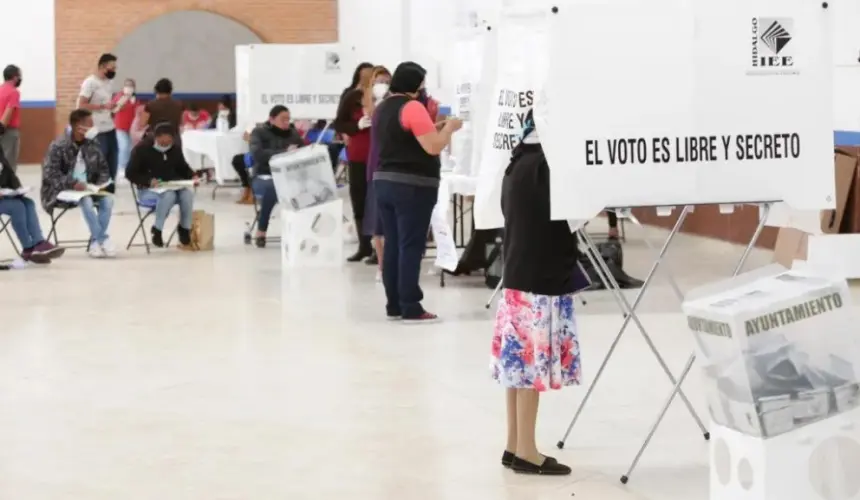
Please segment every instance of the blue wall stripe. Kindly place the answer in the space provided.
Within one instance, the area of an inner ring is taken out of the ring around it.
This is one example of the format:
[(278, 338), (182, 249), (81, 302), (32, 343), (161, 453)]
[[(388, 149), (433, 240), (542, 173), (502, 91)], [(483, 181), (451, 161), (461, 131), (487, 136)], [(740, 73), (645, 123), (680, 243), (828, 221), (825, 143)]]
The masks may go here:
[(39, 101), (33, 100), (31, 101), (21, 101), (21, 108), (37, 109), (54, 108), (55, 106), (55, 100), (49, 100)]
[[(211, 93), (175, 93), (174, 97), (181, 100), (219, 100), (222, 96), (227, 95), (235, 101), (236, 93), (214, 92)], [(51, 108), (56, 107), (56, 100), (25, 100), (21, 102), (22, 108), (36, 109)], [(151, 93), (138, 93), (139, 97), (143, 99), (152, 99), (155, 95)]]

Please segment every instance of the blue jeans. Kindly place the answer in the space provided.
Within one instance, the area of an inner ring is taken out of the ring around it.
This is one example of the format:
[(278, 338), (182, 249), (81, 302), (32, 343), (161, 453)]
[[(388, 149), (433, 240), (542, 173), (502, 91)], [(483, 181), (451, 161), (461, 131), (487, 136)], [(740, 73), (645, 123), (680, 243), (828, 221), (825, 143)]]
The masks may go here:
[(432, 211), (437, 202), (438, 188), (412, 185), (384, 180), (374, 180), (374, 190), (385, 240), (382, 275), (387, 301), (386, 309), (389, 316), (401, 316), (405, 319), (420, 317), (425, 311), (420, 303), (423, 298), (423, 293), (419, 285), (422, 258), (425, 252)]
[(89, 196), (82, 198), (78, 206), (90, 231), (92, 241), (100, 244), (107, 240), (108, 236), (107, 232), (109, 225), (114, 204), (114, 200), (112, 196), (102, 196), (98, 197)]
[(257, 230), (264, 233), (267, 231), (271, 214), (278, 201), (277, 194), (274, 185), (273, 179), (264, 179), (259, 177), (255, 177), (252, 182), (252, 189), (256, 197), (262, 197), (260, 205), (257, 227)]
[(191, 189), (185, 188), (180, 190), (170, 191), (170, 190), (160, 194), (147, 189), (140, 191), (140, 197), (141, 201), (156, 201), (154, 227), (160, 231), (162, 230), (170, 211), (174, 205), (179, 205), (180, 213), (180, 227), (190, 230), (192, 225), (194, 193)]
[[(111, 131), (99, 133), (96, 138), (100, 146), (100, 148), (107, 161), (109, 168), (110, 179), (115, 181), (117, 173), (119, 149), (116, 131), (112, 129)], [(112, 193), (115, 192), (115, 184), (111, 184), (106, 190)]]
[(26, 197), (19, 197), (9, 198), (5, 197), (0, 199), (0, 214), (7, 215), (11, 218), (11, 224), (24, 250), (28, 250), (33, 248), (38, 244), (44, 241), (44, 237), (40, 225), (34, 201)]
[(130, 158), (131, 148), (132, 150), (131, 139), (129, 132), (120, 130), (116, 130), (116, 136), (118, 149), (117, 150), (117, 173), (124, 173)]

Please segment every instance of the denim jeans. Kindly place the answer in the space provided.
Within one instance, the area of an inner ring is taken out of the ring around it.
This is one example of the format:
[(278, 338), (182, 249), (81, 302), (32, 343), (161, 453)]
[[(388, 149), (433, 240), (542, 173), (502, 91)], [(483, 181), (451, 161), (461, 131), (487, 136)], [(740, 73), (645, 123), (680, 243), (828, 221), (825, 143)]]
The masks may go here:
[(437, 201), (438, 187), (415, 186), (408, 184), (384, 180), (374, 180), (374, 191), (382, 223), (385, 242), (383, 260), (383, 280), (387, 301), (386, 309), (389, 316), (401, 316), (406, 319), (420, 317), (425, 311), (420, 303), (423, 298), (423, 293), (419, 285), (422, 261), (426, 246), (432, 211)]
[[(110, 130), (112, 131), (99, 133), (96, 138), (105, 157), (109, 168), (110, 179), (116, 181), (117, 170), (118, 166), (118, 157), (119, 149), (116, 130)], [(115, 192), (115, 183), (105, 189), (112, 193)]]
[(124, 173), (130, 158), (130, 154), (132, 148), (130, 135), (128, 131), (116, 130), (117, 148), (117, 175), (121, 177), (124, 176)]
[(270, 178), (265, 179), (260, 177), (255, 177), (252, 182), (252, 188), (255, 196), (262, 198), (260, 205), (258, 221), (257, 226), (257, 230), (261, 232), (267, 232), (268, 227), (271, 214), (278, 201), (277, 194), (274, 185), (274, 181)]
[(100, 244), (107, 240), (108, 236), (107, 232), (109, 225), (114, 204), (114, 200), (112, 196), (101, 196), (97, 197), (89, 196), (81, 199), (78, 206), (89, 229), (91, 236), (91, 240)]
[(19, 197), (9, 198), (5, 197), (0, 199), (0, 214), (7, 215), (11, 218), (11, 224), (24, 250), (31, 249), (44, 240), (37, 213), (35, 204), (32, 199), (25, 197)]
[(156, 204), (155, 209), (155, 220), (154, 227), (160, 231), (162, 230), (170, 211), (174, 205), (179, 205), (180, 213), (180, 227), (190, 230), (192, 225), (194, 193), (191, 189), (185, 188), (178, 190), (169, 190), (163, 193), (157, 193), (147, 189), (140, 191), (140, 197), (141, 201), (150, 201), (155, 200)]

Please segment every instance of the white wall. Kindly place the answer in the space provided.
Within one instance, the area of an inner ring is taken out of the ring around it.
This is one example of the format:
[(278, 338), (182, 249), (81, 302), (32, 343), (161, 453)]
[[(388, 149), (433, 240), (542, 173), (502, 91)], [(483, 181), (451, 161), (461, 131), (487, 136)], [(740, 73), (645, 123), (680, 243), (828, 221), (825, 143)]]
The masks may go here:
[(5, 9), (11, 16), (4, 19), (2, 33), (4, 42), (0, 46), (0, 70), (8, 64), (15, 64), (21, 68), (23, 76), (21, 90), (24, 106), (52, 106), (56, 95), (54, 8), (54, 0), (3, 0), (8, 4)]

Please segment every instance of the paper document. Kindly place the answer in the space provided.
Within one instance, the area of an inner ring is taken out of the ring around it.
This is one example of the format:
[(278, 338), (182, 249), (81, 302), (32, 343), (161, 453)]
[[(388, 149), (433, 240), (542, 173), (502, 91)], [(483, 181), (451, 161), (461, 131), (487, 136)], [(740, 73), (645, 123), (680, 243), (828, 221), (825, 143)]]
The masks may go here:
[(111, 185), (114, 181), (109, 181), (101, 185), (87, 184), (87, 189), (81, 191), (73, 190), (68, 190), (62, 191), (57, 195), (57, 200), (65, 202), (78, 203), (83, 198), (91, 196), (97, 197), (106, 196), (112, 196), (112, 194), (103, 190)]
[(168, 191), (174, 191), (188, 188), (192, 188), (196, 185), (194, 180), (178, 180), (176, 181), (171, 181), (160, 183), (156, 188), (150, 188), (150, 191), (157, 194), (162, 194)]
[(0, 189), (0, 197), (11, 197), (22, 196), (32, 191), (32, 187), (22, 187), (17, 189), (12, 189), (4, 188)]

